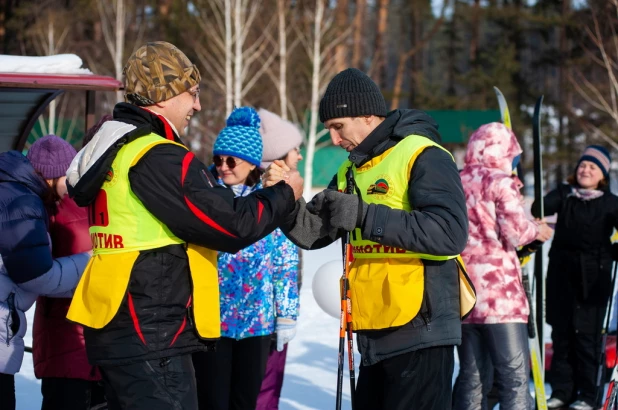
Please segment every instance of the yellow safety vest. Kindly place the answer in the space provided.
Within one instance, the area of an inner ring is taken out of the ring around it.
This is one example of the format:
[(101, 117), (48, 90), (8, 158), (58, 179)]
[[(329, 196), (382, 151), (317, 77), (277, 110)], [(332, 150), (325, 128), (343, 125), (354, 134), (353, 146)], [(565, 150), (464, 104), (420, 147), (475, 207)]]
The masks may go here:
[[(90, 234), (93, 244), (93, 255), (83, 274), (73, 297), (67, 318), (88, 327), (101, 329), (114, 318), (126, 294), (133, 266), (141, 250), (153, 249), (174, 244), (186, 244), (174, 235), (166, 226), (147, 210), (130, 188), (129, 171), (152, 147), (161, 144), (175, 144), (187, 149), (182, 145), (165, 139), (153, 133), (121, 147), (95, 200), (89, 207)], [(186, 247), (191, 273), (193, 289), (192, 302), (195, 326), (199, 335), (204, 338), (218, 338), (220, 334), (219, 292), (217, 268), (217, 252), (188, 243)]]
[[(460, 312), (462, 317), (468, 314), (474, 306), (476, 299), (473, 287), (465, 271), (463, 260), (458, 255), (440, 256), (419, 253), (401, 248), (384, 245), (362, 238), (359, 228), (350, 234), (354, 258), (349, 273), (352, 305), (352, 316), (354, 330), (384, 329), (404, 325), (414, 318), (419, 312), (423, 298), (424, 286), (424, 265), (422, 260), (442, 260), (457, 259), (460, 283)], [(370, 204), (382, 204), (394, 209), (411, 211), (412, 207), (408, 199), (408, 186), (410, 173), (417, 157), (428, 147), (437, 147), (447, 152), (444, 148), (425, 137), (413, 135), (404, 139), (395, 146), (369, 161), (357, 169), (350, 161), (345, 161), (340, 167), (337, 174), (338, 191), (346, 191), (346, 173), (351, 165), (356, 185), (364, 201)]]

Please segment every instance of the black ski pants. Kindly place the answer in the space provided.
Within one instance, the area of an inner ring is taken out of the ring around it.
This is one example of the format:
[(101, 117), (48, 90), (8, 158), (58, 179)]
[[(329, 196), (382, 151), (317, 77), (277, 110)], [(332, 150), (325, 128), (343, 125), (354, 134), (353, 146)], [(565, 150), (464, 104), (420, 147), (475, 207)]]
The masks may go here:
[(98, 382), (71, 378), (41, 378), (42, 405), (41, 410), (87, 410), (95, 406), (105, 402), (103, 388)]
[(14, 375), (8, 374), (0, 373), (0, 398), (1, 404), (0, 408), (8, 410), (15, 410), (16, 406), (15, 387), (15, 382)]
[(240, 340), (222, 337), (217, 341), (216, 352), (200, 352), (192, 354), (198, 391), (199, 410), (255, 410), (265, 372), (271, 344), (271, 335), (245, 338)]
[(454, 367), (454, 346), (439, 346), (406, 353), (384, 360), (370, 366), (360, 366), (355, 398), (355, 410), (443, 410), (451, 408), (452, 382)]
[(460, 363), (460, 372), (457, 380), (453, 402), (453, 410), (487, 410), (487, 395), (491, 389), (494, 374), (500, 400), (500, 410), (525, 410), (533, 407), (533, 402), (529, 390), (529, 354), (527, 325), (523, 323), (508, 323), (504, 324), (462, 324), (462, 343), (458, 348)]
[(194, 371), (190, 354), (152, 360), (119, 366), (100, 366), (109, 410), (197, 410), (197, 394)]
[(551, 376), (552, 396), (560, 399), (567, 403), (577, 400), (582, 400), (589, 404), (594, 406), (596, 391), (596, 379), (599, 366), (599, 356), (601, 348), (601, 333), (605, 311), (604, 307), (587, 305), (576, 303), (573, 321), (561, 321), (552, 325), (552, 332), (553, 354), (551, 362)]

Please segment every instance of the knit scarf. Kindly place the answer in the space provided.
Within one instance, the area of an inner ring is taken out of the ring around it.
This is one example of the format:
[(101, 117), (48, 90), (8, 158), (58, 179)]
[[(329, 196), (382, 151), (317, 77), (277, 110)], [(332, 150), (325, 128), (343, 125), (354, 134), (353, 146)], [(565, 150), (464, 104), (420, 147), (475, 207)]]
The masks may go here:
[(604, 191), (596, 189), (591, 189), (577, 188), (571, 185), (571, 193), (566, 197), (573, 197), (577, 198), (582, 201), (588, 201), (596, 199), (604, 195)]

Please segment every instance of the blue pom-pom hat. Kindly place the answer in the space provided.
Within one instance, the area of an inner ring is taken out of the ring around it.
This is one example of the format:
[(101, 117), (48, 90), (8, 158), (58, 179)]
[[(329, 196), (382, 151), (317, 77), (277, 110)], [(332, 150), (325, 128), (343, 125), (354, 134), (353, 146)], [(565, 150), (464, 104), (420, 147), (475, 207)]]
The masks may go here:
[(251, 107), (240, 107), (234, 109), (226, 121), (226, 127), (221, 130), (213, 146), (213, 155), (233, 156), (239, 158), (257, 166), (260, 166), (263, 150), (263, 144), (260, 132), (260, 118), (256, 110)]

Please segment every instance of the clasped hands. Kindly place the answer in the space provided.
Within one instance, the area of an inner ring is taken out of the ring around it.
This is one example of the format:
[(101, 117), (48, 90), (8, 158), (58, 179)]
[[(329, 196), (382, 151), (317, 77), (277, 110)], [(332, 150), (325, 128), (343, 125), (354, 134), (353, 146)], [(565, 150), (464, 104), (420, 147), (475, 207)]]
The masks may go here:
[[(368, 205), (357, 196), (343, 193), (331, 189), (327, 189), (316, 194), (313, 198), (306, 206), (307, 211), (318, 216), (332, 227), (338, 229), (342, 229), (346, 231), (351, 231), (358, 227), (361, 227), (368, 209)], [(282, 180), (287, 180), (291, 175), (291, 171), (283, 161), (275, 161), (265, 172), (262, 179), (265, 187), (271, 186)]]
[(301, 199), (302, 195), (304, 181), (297, 170), (292, 170), (287, 166), (283, 160), (276, 160), (268, 167), (262, 176), (262, 183), (265, 188), (273, 186), (281, 181), (285, 181), (294, 191), (295, 200)]

